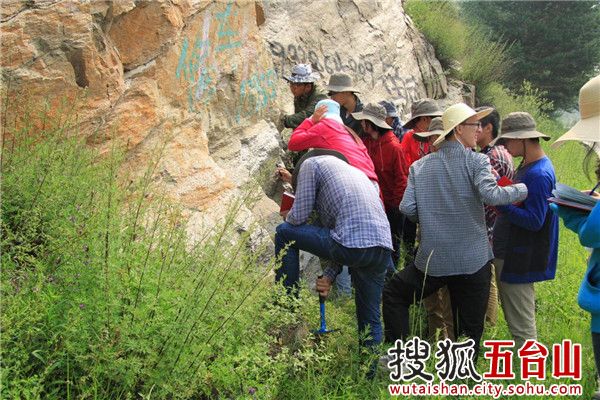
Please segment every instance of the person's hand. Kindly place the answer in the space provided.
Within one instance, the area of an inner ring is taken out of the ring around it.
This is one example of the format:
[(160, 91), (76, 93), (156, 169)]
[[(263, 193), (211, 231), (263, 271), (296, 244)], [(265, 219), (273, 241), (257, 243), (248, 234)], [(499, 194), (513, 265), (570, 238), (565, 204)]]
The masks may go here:
[(318, 107), (315, 111), (311, 117), (313, 124), (315, 124), (321, 121), (326, 113), (328, 109), (326, 105), (321, 105), (323, 106)]
[(600, 199), (600, 193), (599, 193), (595, 191), (594, 192), (593, 194), (589, 194), (591, 193), (591, 190), (585, 190), (581, 191), (583, 194), (592, 196), (593, 198)]
[(316, 279), (316, 289), (319, 294), (324, 297), (327, 297), (330, 290), (331, 290), (332, 282), (329, 277), (324, 276)]
[(292, 181), (292, 175), (286, 168), (282, 167), (277, 167), (277, 172), (279, 176), (283, 182), (291, 183)]
[(280, 210), (279, 215), (282, 216), (284, 221), (285, 221), (290, 210), (285, 210), (287, 211), (281, 211)]

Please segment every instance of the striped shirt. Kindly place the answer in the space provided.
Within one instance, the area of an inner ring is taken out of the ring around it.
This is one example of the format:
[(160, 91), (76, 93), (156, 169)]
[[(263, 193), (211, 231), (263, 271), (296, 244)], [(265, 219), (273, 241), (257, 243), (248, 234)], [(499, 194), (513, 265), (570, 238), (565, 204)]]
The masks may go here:
[(493, 258), (492, 248), (487, 238), (483, 204), (496, 205), (522, 201), (527, 195), (527, 187), (521, 184), (499, 187), (492, 173), (489, 159), (484, 155), (467, 149), (457, 141), (444, 141), (437, 152), (430, 154), (415, 162), (410, 168), (408, 183), (400, 208), (401, 212), (414, 222), (418, 222), (421, 230), (421, 240), (415, 260), (416, 267), (430, 276), (445, 276), (465, 274), (473, 274)]

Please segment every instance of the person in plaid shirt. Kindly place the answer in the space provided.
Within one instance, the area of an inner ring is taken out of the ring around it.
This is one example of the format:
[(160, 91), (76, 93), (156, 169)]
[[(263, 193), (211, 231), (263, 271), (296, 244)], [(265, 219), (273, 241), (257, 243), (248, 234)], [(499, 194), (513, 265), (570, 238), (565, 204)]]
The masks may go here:
[[(512, 181), (514, 177), (514, 166), (512, 157), (505, 147), (501, 145), (490, 146), (490, 143), (499, 135), (500, 121), (500, 117), (497, 111), (494, 109), (489, 115), (481, 119), (482, 128), (480, 133), (477, 137), (477, 144), (483, 154), (487, 155), (490, 160), (492, 168), (492, 172), (497, 178), (506, 177)], [(495, 268), (493, 264), (491, 269), (492, 275), (490, 292), (486, 314), (486, 321), (493, 326), (497, 323), (498, 303), (498, 292), (495, 274)], [(493, 229), (498, 213), (495, 207), (485, 205), (485, 215), (488, 239), (492, 243), (493, 235)], [(480, 107), (475, 110), (480, 111), (490, 107)]]
[[(350, 269), (355, 292), (356, 312), (359, 332), (363, 335), (367, 333), (368, 337), (361, 336), (360, 344), (369, 347), (377, 345), (382, 341), (382, 329), (380, 317), (381, 296), (387, 271), (394, 270), (391, 255), (393, 249), (389, 224), (379, 194), (378, 188), (363, 172), (343, 161), (343, 154), (330, 150), (316, 149), (307, 153), (299, 163), (295, 199), (292, 207), (285, 217), (285, 222), (277, 226), (275, 238), (275, 252), (278, 257), (285, 252), (281, 258), (281, 265), (276, 271), (275, 281), (283, 283), (290, 293), (295, 293), (299, 279), (299, 249), (333, 261), (325, 270), (322, 278), (317, 279), (317, 291), (323, 296), (327, 296), (332, 284), (341, 270), (341, 265), (347, 265)], [(318, 216), (319, 224), (307, 223), (314, 210)], [(322, 155), (323, 151), (339, 155)]]

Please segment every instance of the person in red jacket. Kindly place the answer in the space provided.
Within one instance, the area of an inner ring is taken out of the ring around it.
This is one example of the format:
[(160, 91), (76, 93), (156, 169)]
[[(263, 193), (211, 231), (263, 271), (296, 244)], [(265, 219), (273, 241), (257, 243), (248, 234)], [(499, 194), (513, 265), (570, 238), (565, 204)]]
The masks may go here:
[(386, 214), (390, 224), (394, 250), (393, 259), (396, 264), (399, 259), (399, 244), (402, 233), (403, 219), (399, 209), (399, 205), (402, 199), (407, 182), (408, 168), (402, 153), (401, 144), (385, 120), (387, 114), (384, 107), (375, 103), (369, 103), (359, 112), (351, 114), (355, 119), (361, 121), (362, 128), (365, 133), (363, 141), (372, 160), (378, 177)]
[(344, 125), (339, 115), (340, 105), (333, 100), (327, 99), (319, 101), (316, 105), (314, 114), (310, 117), (305, 119), (293, 132), (288, 143), (288, 149), (291, 151), (300, 151), (312, 148), (319, 148), (335, 150), (343, 154), (351, 165), (365, 173), (369, 179), (376, 183), (379, 181), (372, 161), (362, 140), (358, 137), (356, 133), (349, 129)]

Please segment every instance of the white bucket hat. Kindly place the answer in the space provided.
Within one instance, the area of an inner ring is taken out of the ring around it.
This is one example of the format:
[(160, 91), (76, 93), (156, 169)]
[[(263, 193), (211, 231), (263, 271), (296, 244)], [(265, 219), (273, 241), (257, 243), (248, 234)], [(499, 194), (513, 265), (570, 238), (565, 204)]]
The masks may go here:
[(480, 119), (490, 114), (494, 110), (491, 108), (485, 109), (481, 111), (477, 112), (466, 104), (462, 103), (458, 103), (451, 106), (443, 112), (442, 116), (443, 128), (439, 138), (432, 144), (437, 147), (446, 139), (444, 138), (456, 127), (471, 117), (475, 116)]
[(600, 75), (589, 80), (580, 90), (579, 97), (579, 104), (580, 120), (568, 131), (557, 139), (551, 146), (558, 147), (565, 141), (573, 140), (582, 142), (589, 145), (593, 142), (600, 142)]

